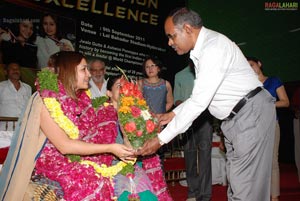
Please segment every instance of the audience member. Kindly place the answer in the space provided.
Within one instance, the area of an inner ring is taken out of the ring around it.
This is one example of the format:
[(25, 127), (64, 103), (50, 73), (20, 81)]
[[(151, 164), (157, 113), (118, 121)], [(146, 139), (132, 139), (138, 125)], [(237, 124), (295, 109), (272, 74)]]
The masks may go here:
[(107, 82), (105, 79), (106, 68), (105, 63), (104, 61), (97, 59), (96, 60), (92, 60), (89, 64), (89, 70), (91, 74), (91, 78), (89, 82), (90, 86), (90, 90), (92, 94), (92, 98), (103, 96), (106, 94), (106, 88)]
[[(263, 83), (264, 88), (268, 90), (273, 97), (277, 99), (276, 100), (275, 104), (277, 109), (278, 108), (289, 107), (289, 100), (287, 95), (283, 84), (278, 77), (269, 77), (264, 75), (263, 73), (263, 69), (262, 62), (258, 59), (254, 57), (247, 57), (247, 59), (254, 71), (258, 76), (259, 81)], [(277, 117), (275, 135), (274, 147), (273, 154), (272, 171), (271, 184), (271, 195), (272, 201), (278, 201), (278, 198), (280, 194), (280, 175), (278, 159), (278, 155), (280, 139), (280, 128), (278, 120), (278, 115)]]
[(161, 115), (159, 119), (162, 125), (168, 124), (166, 128), (155, 138), (146, 141), (143, 147), (137, 151), (137, 154), (143, 155), (147, 155), (155, 153), (159, 147), (173, 139), (177, 135), (186, 131), (191, 125), (193, 121), (208, 107), (211, 114), (222, 121), (221, 128), (225, 137), (227, 164), (226, 171), (227, 169), (229, 182), (227, 194), (228, 200), (256, 200), (265, 201), (270, 200), (270, 184), (276, 115), (274, 99), (267, 90), (263, 89), (262, 84), (257, 78), (239, 47), (225, 36), (217, 32), (210, 30), (203, 26), (202, 20), (197, 13), (187, 8), (180, 8), (171, 12), (166, 19), (164, 27), (168, 40), (168, 45), (172, 47), (180, 56), (189, 52), (189, 54), (195, 65), (195, 69), (196, 77), (192, 94), (186, 101), (178, 106), (171, 112)]
[(138, 81), (138, 83), (148, 104), (150, 108), (153, 113), (158, 114), (164, 113), (172, 108), (173, 104), (173, 100), (172, 87), (169, 81), (162, 79), (160, 76), (163, 66), (162, 62), (160, 61), (158, 57), (154, 56), (149, 56), (144, 60), (143, 65), (143, 71), (145, 78)]
[[(143, 71), (145, 78), (138, 81), (139, 86), (143, 93), (143, 95), (151, 111), (155, 114), (161, 114), (166, 112), (170, 110), (173, 106), (173, 100), (174, 100), (173, 96), (172, 87), (169, 81), (162, 79), (160, 76), (163, 66), (162, 62), (160, 61), (158, 57), (154, 56), (149, 56), (144, 60), (143, 65)], [(163, 165), (164, 158), (164, 154), (166, 147), (161, 147), (158, 151)]]
[(298, 86), (294, 92), (292, 96), (291, 104), (294, 114), (293, 127), (294, 137), (295, 163), (297, 168), (298, 176), (298, 180), (300, 183), (300, 87)]
[[(116, 157), (124, 161), (132, 160), (133, 150), (122, 144), (115, 143), (117, 135), (117, 115), (113, 107), (99, 107), (95, 109), (91, 104), (91, 100), (86, 92), (90, 75), (85, 58), (81, 53), (69, 52), (61, 52), (56, 59), (56, 63), (59, 68), (58, 78), (49, 72), (38, 77), (37, 86), (38, 92), (34, 94), (30, 100), (22, 120), (22, 125), (15, 133), (16, 137), (14, 138), (0, 176), (0, 200), (30, 200), (35, 199), (42, 200), (47, 197), (35, 186), (44, 185), (54, 194), (55, 200), (91, 200), (105, 200), (112, 199), (114, 195), (112, 183), (110, 178), (98, 169), (104, 165), (111, 166), (112, 161)], [(63, 193), (59, 191), (61, 186)]]
[[(121, 84), (120, 79), (121, 81), (122, 76), (123, 75), (119, 74), (115, 76), (112, 76), (108, 83), (109, 83), (108, 86), (106, 82), (106, 94), (109, 99), (109, 103), (117, 110), (118, 108), (119, 92)], [(118, 125), (117, 130), (118, 128), (118, 134), (116, 139), (116, 143), (123, 144), (123, 143), (127, 145), (130, 144), (128, 140), (122, 135), (121, 130)]]
[(56, 64), (56, 61), (58, 57), (60, 54), (60, 52), (59, 52), (52, 54), (49, 58), (48, 63), (47, 61), (47, 66), (46, 68), (52, 72), (58, 74), (58, 70), (59, 70)]
[[(185, 160), (186, 174), (188, 189), (188, 201), (198, 200), (205, 201), (210, 201), (212, 194), (212, 169), (211, 164), (212, 136), (213, 130), (210, 122), (211, 118), (210, 114), (206, 111), (193, 122), (192, 126), (188, 129), (184, 135), (187, 141), (184, 145), (184, 156)], [(179, 105), (187, 99), (189, 98), (192, 93), (194, 83), (195, 75), (193, 62), (190, 59), (189, 65), (175, 75), (174, 92), (174, 100), (175, 106)]]
[[(11, 63), (6, 66), (5, 71), (7, 78), (7, 80), (0, 82), (0, 116), (7, 117), (17, 117), (19, 118), (31, 95), (32, 91), (31, 87), (27, 84), (21, 81), (21, 76), (20, 67), (18, 63)], [(9, 126), (8, 130), (13, 130), (12, 124), (11, 126)], [(4, 129), (2, 128), (5, 125), (1, 125), (1, 129)]]
[(47, 13), (42, 16), (41, 21), (40, 30), (40, 34), (36, 39), (36, 44), (38, 48), (37, 51), (38, 64), (38, 68), (40, 68), (47, 67), (47, 63), (49, 59), (50, 56), (55, 53), (61, 51), (74, 51), (74, 49), (72, 43), (68, 40), (64, 38), (62, 38), (62, 33), (60, 32), (60, 28), (58, 23), (58, 19), (55, 15), (48, 13)]
[(36, 33), (34, 32), (34, 28), (32, 20), (27, 18), (27, 19), (22, 20), (18, 25), (16, 29), (15, 35), (12, 30), (9, 29), (5, 30), (0, 28), (0, 42), (1, 46), (2, 60), (0, 63), (8, 64), (12, 62), (18, 62), (21, 66), (25, 67), (36, 68), (37, 66), (37, 47), (34, 43), (36, 38)]

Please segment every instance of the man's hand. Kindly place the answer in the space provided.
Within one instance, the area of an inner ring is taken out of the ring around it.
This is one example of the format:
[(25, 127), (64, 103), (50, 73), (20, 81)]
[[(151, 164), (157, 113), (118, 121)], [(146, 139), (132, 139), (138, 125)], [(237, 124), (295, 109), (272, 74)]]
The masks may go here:
[(137, 150), (136, 155), (143, 155), (141, 156), (150, 155), (156, 153), (156, 152), (161, 146), (159, 142), (158, 137), (157, 137), (150, 139), (146, 141), (142, 147)]
[(172, 112), (170, 112), (163, 114), (160, 115), (158, 120), (159, 120), (160, 125), (162, 126), (167, 124), (174, 118), (175, 114), (175, 113), (171, 111)]

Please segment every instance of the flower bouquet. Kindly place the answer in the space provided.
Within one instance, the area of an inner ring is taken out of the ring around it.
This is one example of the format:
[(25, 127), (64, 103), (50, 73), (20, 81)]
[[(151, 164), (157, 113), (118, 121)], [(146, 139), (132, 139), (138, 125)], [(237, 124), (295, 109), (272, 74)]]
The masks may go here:
[[(160, 128), (157, 120), (151, 112), (136, 82), (128, 80), (124, 72), (119, 67), (119, 69), (124, 75), (121, 79), (119, 95), (118, 112), (118, 118), (122, 132), (127, 138), (133, 148), (137, 149), (143, 145), (145, 141), (156, 136)], [(138, 201), (142, 200), (155, 201), (159, 200), (157, 192), (163, 188), (165, 184), (161, 179), (162, 171), (160, 168), (160, 161), (158, 156), (152, 156), (152, 157), (145, 159), (134, 164), (127, 164), (114, 178), (114, 183), (115, 193), (120, 201), (126, 200), (131, 201)], [(159, 175), (155, 175), (155, 180), (153, 171), (146, 172), (147, 169), (156, 169)], [(159, 196), (162, 198), (166, 195), (160, 192)]]
[(143, 96), (141, 91), (140, 91), (136, 82), (130, 81), (126, 78), (122, 78), (120, 90), (119, 106), (118, 110), (118, 114), (119, 120), (122, 130), (124, 134), (128, 139), (133, 148), (137, 149), (143, 145), (146, 140), (155, 137), (159, 131), (159, 127), (157, 119), (151, 114), (148, 106)]

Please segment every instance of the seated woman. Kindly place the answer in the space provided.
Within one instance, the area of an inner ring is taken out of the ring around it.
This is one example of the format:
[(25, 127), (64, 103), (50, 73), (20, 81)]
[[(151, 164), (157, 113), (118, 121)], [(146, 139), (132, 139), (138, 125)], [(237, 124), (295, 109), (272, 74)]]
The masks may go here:
[[(145, 187), (147, 182), (140, 183), (140, 181), (136, 181), (137, 186), (136, 187), (136, 192), (140, 192), (139, 196), (143, 201), (143, 198), (147, 198), (146, 200), (148, 201), (157, 199), (163, 201), (171, 201), (172, 199), (168, 191), (164, 176), (163, 170), (162, 170), (159, 155), (155, 155), (150, 157), (145, 158), (138, 162), (138, 165), (140, 165), (145, 173), (146, 173), (144, 181), (149, 179), (150, 183), (150, 187), (151, 193), (155, 194), (157, 198), (152, 199), (150, 193), (143, 191)], [(120, 75), (110, 76), (107, 83), (107, 96), (109, 97), (109, 101), (117, 111), (118, 107), (119, 95), (120, 95), (119, 91), (122, 84), (121, 78), (123, 80), (121, 73)], [(131, 146), (125, 134), (124, 136), (124, 141), (126, 145)], [(119, 181), (116, 180), (115, 191), (121, 190), (118, 189), (119, 185)], [(118, 179), (123, 179), (118, 175), (115, 177)]]
[[(58, 188), (60, 199), (73, 201), (78, 200), (115, 200), (110, 172), (103, 172), (103, 166), (110, 166), (116, 157), (124, 161), (133, 160), (132, 156), (135, 151), (122, 144), (115, 143), (117, 135), (117, 112), (112, 106), (93, 108), (88, 90), (87, 92), (90, 75), (85, 57), (81, 54), (76, 52), (60, 52), (55, 61), (59, 69), (58, 76), (48, 71), (44, 71), (38, 76), (37, 85), (38, 92), (34, 94), (30, 100), (24, 115), (21, 126), (17, 129), (7, 158), (4, 164), (0, 177), (0, 200), (30, 200), (39, 193), (34, 189), (36, 184), (42, 183), (46, 185), (55, 183)], [(62, 189), (62, 194), (59, 190), (59, 185)], [(45, 189), (48, 193), (52, 189)], [(43, 192), (40, 196), (46, 196)]]

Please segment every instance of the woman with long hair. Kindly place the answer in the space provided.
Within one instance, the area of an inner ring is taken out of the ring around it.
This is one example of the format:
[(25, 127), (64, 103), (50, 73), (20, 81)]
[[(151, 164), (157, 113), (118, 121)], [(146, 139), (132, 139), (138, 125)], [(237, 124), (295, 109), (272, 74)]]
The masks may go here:
[[(51, 194), (54, 198), (69, 200), (114, 200), (114, 191), (111, 179), (118, 169), (133, 159), (134, 150), (122, 144), (116, 143), (117, 133), (117, 113), (113, 106), (100, 104), (93, 104), (88, 89), (90, 74), (88, 70), (86, 59), (81, 53), (67, 51), (59, 53), (55, 60), (55, 64), (59, 69), (58, 75), (46, 70), (40, 73), (36, 82), (37, 91), (30, 100), (22, 120), (21, 127), (17, 129), (1, 174), (0, 195), (0, 200), (24, 200), (36, 198), (44, 199)], [(110, 168), (114, 159), (121, 161), (117, 165)]]
[(0, 44), (2, 56), (2, 63), (8, 64), (12, 62), (16, 62), (20, 64), (20, 66), (24, 67), (35, 68), (37, 67), (37, 46), (33, 43), (35, 43), (36, 35), (32, 19), (25, 18), (19, 22), (16, 26), (15, 31), (14, 28), (10, 29), (0, 29)]
[(38, 47), (37, 53), (38, 63), (38, 68), (42, 68), (47, 66), (47, 62), (49, 59), (50, 55), (60, 51), (74, 51), (74, 48), (71, 42), (67, 39), (63, 38), (62, 34), (60, 30), (59, 22), (57, 16), (54, 15), (49, 13), (45, 13), (42, 17), (41, 20), (40, 31), (39, 35), (36, 40), (36, 44)]

